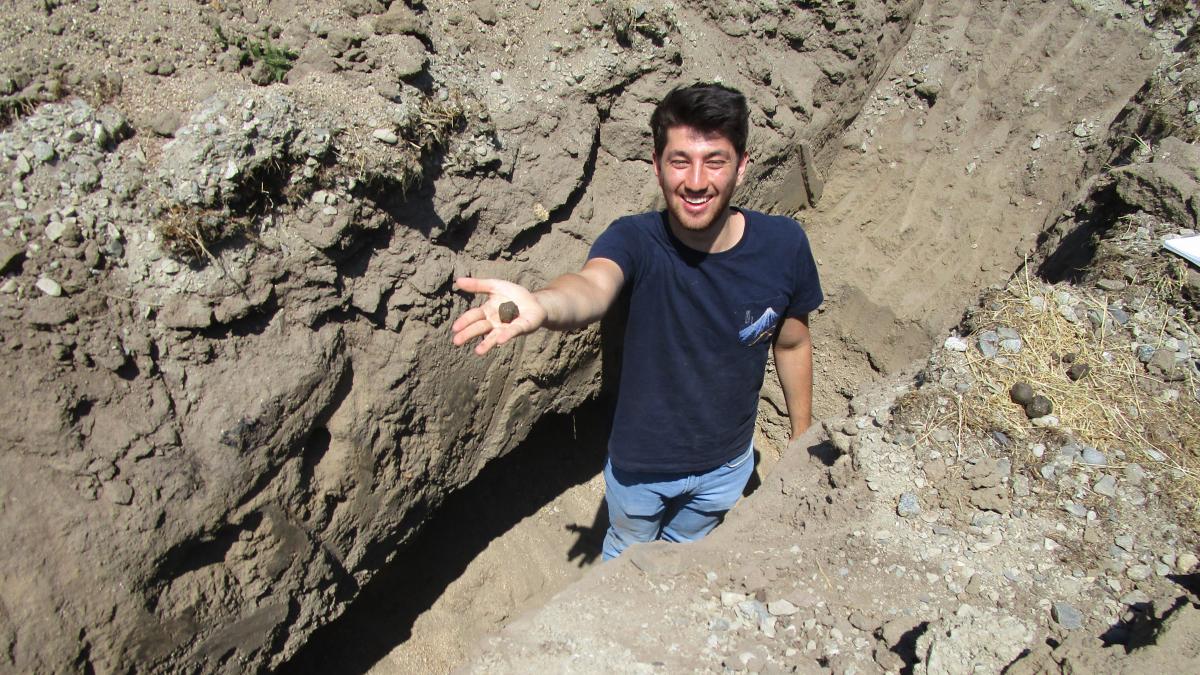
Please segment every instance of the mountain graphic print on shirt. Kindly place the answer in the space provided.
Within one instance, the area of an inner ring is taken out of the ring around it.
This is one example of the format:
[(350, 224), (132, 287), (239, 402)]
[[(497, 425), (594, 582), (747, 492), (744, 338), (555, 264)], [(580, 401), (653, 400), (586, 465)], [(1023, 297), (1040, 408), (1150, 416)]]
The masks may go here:
[[(739, 339), (745, 346), (753, 346), (771, 336), (779, 318), (778, 314), (772, 307), (767, 307), (763, 312), (760, 317), (739, 331)], [(748, 313), (747, 320), (753, 315)]]

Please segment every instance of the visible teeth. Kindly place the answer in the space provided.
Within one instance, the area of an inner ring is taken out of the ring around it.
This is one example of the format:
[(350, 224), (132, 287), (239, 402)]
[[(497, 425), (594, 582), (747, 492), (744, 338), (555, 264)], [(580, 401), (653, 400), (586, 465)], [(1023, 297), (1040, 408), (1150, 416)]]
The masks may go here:
[(691, 204), (696, 204), (696, 205), (704, 203), (708, 201), (708, 197), (703, 197), (691, 198), (685, 197), (685, 201)]

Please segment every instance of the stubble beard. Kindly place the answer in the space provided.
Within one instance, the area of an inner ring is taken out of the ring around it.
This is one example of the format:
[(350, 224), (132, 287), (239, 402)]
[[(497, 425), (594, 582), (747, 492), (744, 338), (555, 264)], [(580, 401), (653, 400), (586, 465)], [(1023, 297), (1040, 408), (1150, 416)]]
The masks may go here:
[(729, 207), (733, 196), (732, 192), (722, 192), (709, 204), (711, 211), (705, 220), (697, 221), (688, 214), (682, 204), (683, 198), (672, 193), (667, 201), (669, 215), (674, 224), (683, 230), (699, 234), (709, 232), (718, 224), (725, 222), (729, 213)]

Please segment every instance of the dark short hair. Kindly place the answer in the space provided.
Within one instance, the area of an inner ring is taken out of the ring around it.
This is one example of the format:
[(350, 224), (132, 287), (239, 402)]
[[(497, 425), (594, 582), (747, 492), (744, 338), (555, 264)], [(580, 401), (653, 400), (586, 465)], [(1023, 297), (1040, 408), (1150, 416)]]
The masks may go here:
[(654, 143), (655, 154), (660, 157), (666, 145), (668, 128), (680, 126), (689, 126), (704, 132), (716, 132), (729, 139), (736, 151), (739, 159), (745, 155), (749, 126), (748, 118), (749, 112), (745, 97), (737, 90), (719, 83), (698, 83), (687, 86), (679, 86), (668, 93), (655, 109), (650, 122)]

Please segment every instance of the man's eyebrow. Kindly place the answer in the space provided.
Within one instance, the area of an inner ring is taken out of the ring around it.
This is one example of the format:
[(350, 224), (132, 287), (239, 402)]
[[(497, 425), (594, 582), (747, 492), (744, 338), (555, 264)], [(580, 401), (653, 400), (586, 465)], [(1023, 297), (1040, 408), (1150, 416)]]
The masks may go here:
[[(727, 158), (731, 156), (731, 153), (724, 149), (714, 149), (702, 155), (705, 159), (715, 158), (713, 157)], [(683, 149), (674, 149), (665, 154), (665, 158), (686, 157), (690, 157), (692, 154)]]

